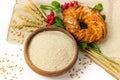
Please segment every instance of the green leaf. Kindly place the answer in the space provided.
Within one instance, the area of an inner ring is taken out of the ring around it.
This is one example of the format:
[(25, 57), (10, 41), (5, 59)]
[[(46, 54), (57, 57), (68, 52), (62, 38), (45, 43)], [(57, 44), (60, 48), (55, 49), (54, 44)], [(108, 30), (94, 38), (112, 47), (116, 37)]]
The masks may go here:
[(58, 23), (62, 23), (62, 19), (60, 19), (60, 18), (56, 16), (55, 18), (55, 22)]
[(87, 43), (83, 42), (77, 44), (79, 45), (81, 49), (85, 49), (87, 47)]
[(60, 18), (56, 16), (55, 19), (55, 23), (52, 25), (60, 27), (64, 29), (65, 29), (65, 26), (63, 24), (62, 19), (60, 19)]
[(53, 6), (45, 5), (40, 5), (40, 8), (43, 10), (48, 10), (58, 12), (63, 12), (63, 10), (60, 6), (60, 3), (56, 1), (54, 1), (50, 4)]
[(60, 10), (58, 11), (63, 12), (63, 9), (61, 7), (57, 9)]
[(40, 8), (44, 10), (45, 9), (49, 9), (47, 7), (49, 6), (45, 5), (40, 5)]
[(63, 24), (59, 23), (54, 23), (53, 26), (59, 27), (65, 29), (65, 26)]
[(106, 19), (106, 15), (101, 15), (104, 20)]
[(60, 12), (63, 13), (63, 9), (60, 7), (61, 8), (56, 8), (56, 12)]
[(101, 52), (98, 46), (96, 45), (98, 44), (93, 43), (89, 43), (88, 46), (90, 47), (95, 51), (99, 53), (100, 52)]
[(60, 8), (60, 3), (56, 1), (52, 1), (51, 5), (55, 7), (56, 8)]
[(96, 9), (101, 12), (103, 9), (103, 5), (100, 3), (96, 5), (95, 4), (94, 9)]
[(55, 8), (51, 7), (53, 6), (45, 5), (40, 5), (40, 8), (43, 10), (48, 10), (55, 11)]

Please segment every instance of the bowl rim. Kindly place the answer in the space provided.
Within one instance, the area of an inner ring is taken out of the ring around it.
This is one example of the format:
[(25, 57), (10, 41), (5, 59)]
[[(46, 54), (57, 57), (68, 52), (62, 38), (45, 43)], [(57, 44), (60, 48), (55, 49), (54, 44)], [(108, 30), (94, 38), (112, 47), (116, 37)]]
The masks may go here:
[[(37, 30), (31, 33), (29, 37), (25, 40), (24, 47), (24, 57), (26, 62), (31, 69), (37, 73), (45, 76), (53, 76), (62, 74), (68, 71), (75, 63), (77, 59), (78, 55), (78, 50), (77, 43), (74, 37), (67, 31), (61, 28), (55, 27), (46, 27), (38, 29)], [(66, 67), (64, 69), (57, 71), (52, 72), (46, 71), (43, 70), (37, 67), (33, 64), (29, 58), (28, 51), (28, 49), (30, 42), (34, 36), (41, 32), (45, 32), (43, 31), (59, 31), (64, 33), (70, 37), (73, 41), (73, 43), (75, 46), (75, 55), (72, 62)]]

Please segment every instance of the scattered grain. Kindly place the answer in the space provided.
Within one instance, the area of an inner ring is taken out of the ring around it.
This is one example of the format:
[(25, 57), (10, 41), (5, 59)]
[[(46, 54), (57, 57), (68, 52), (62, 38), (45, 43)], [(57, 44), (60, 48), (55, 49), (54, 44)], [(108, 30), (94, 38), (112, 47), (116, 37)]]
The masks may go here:
[(81, 71), (81, 75), (82, 74), (85, 72)]
[(24, 38), (24, 35), (22, 35), (22, 38)]
[(5, 60), (8, 62), (10, 62), (10, 60)]
[(70, 70), (67, 72), (70, 73), (72, 71)]
[(5, 75), (5, 80), (8, 78), (6, 77)]
[(74, 71), (77, 72), (78, 72), (78, 70)]
[(81, 61), (81, 58), (79, 58), (79, 61)]
[(3, 63), (4, 62), (4, 58), (1, 62)]
[(74, 71), (76, 69), (73, 68), (72, 70)]
[(75, 75), (78, 76), (78, 74)]
[(19, 32), (16, 32), (17, 35)]
[(23, 44), (24, 43), (24, 39), (23, 39), (20, 44)]
[(70, 77), (73, 78), (74, 74), (70, 74)]
[(15, 78), (15, 76), (12, 76), (12, 78)]
[(14, 66), (17, 67), (17, 64)]
[[(10, 59), (7, 58), (7, 56), (9, 56), (9, 55), (7, 55), (7, 53), (6, 52), (4, 56), (6, 56), (6, 57), (4, 57), (0, 59), (1, 62), (0, 64), (0, 77), (2, 77), (2, 80), (15, 80), (18, 79), (18, 75), (22, 75), (23, 74), (23, 70), (25, 69), (22, 66), (19, 67), (19, 66), (17, 66), (18, 64)], [(11, 54), (11, 57), (14, 57), (14, 54)], [(18, 71), (17, 73), (15, 71), (17, 70)], [(16, 55), (19, 56), (19, 55)], [(19, 71), (20, 71), (20, 72)], [(18, 72), (19, 72), (19, 73)]]
[(22, 49), (19, 50), (22, 51)]
[(23, 61), (22, 57), (21, 59), (20, 57), (20, 61)]
[(78, 69), (78, 71), (81, 71), (81, 69)]
[(70, 77), (71, 78), (76, 80), (80, 78), (82, 74), (83, 75), (84, 74), (84, 70), (91, 64), (92, 64), (92, 60), (87, 57), (88, 56), (83, 55), (82, 57), (80, 56), (81, 57), (77, 56), (79, 57), (77, 61), (75, 66), (73, 66), (73, 67), (68, 73)]
[(15, 63), (13, 60), (12, 63)]
[(18, 77), (15, 78), (18, 79)]
[(11, 56), (14, 56), (14, 54), (11, 54)]
[(88, 67), (84, 66), (84, 70), (85, 69)]
[(86, 65), (88, 63), (85, 62), (81, 65)]
[(88, 57), (88, 55), (84, 54), (84, 56)]
[(80, 78), (80, 76), (77, 77)]
[(14, 33), (13, 35), (15, 36), (17, 34)]
[(18, 57), (19, 57), (18, 53), (17, 56)]
[(20, 43), (20, 40), (17, 40), (18, 43)]
[(87, 59), (85, 56), (83, 59)]
[(85, 62), (88, 64), (89, 64), (89, 61)]
[(13, 31), (10, 31), (10, 33), (13, 33)]
[(89, 65), (93, 64), (92, 63), (92, 60), (90, 59)]
[(4, 54), (7, 55), (7, 53)]
[(79, 65), (83, 63), (79, 62)]
[(18, 37), (21, 36), (21, 32), (20, 31), (17, 35)]
[(15, 41), (16, 41), (16, 39), (12, 39)]
[(12, 70), (13, 72), (13, 69)]

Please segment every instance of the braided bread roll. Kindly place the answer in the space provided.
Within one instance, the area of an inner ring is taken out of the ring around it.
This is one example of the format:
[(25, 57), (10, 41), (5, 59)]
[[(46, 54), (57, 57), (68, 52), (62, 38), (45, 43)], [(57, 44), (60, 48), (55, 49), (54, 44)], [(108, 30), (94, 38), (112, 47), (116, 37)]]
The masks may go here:
[[(76, 7), (71, 7), (65, 10), (64, 9), (63, 16), (63, 24), (65, 25), (66, 29), (67, 30), (75, 37), (77, 41), (81, 42), (85, 42), (88, 43), (101, 41), (106, 35), (106, 25), (104, 20), (100, 14), (99, 11), (86, 6), (78, 6)], [(80, 23), (85, 23), (87, 25), (87, 29), (82, 29), (82, 26), (81, 28)]]

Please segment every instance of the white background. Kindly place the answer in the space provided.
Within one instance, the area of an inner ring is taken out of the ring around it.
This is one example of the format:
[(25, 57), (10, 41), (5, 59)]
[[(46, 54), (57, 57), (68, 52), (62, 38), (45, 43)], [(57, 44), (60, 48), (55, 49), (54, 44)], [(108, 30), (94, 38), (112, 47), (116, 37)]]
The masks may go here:
[[(6, 52), (10, 55), (11, 54), (16, 54), (14, 55), (19, 54), (23, 59), (22, 63), (21, 61), (20, 63), (19, 60), (17, 61), (17, 58), (14, 58), (14, 59), (10, 57), (7, 57), (10, 59), (18, 62), (18, 63), (24, 67), (23, 75), (18, 75), (18, 79), (13, 79), (16, 80), (71, 80), (73, 79), (66, 78), (62, 79), (64, 78), (61, 78), (61, 76), (54, 78), (47, 77), (49, 78), (47, 78), (39, 75), (32, 71), (27, 65), (24, 60), (23, 52), (19, 52), (19, 49), (21, 49), (24, 47), (19, 45), (14, 45), (9, 43), (6, 41), (8, 26), (9, 23), (11, 18), (13, 7), (15, 3), (15, 0), (0, 0), (0, 58), (4, 56), (3, 54)], [(93, 63), (90, 67), (89, 65), (89, 69), (88, 67), (84, 75), (81, 75), (83, 76), (79, 79), (77, 80), (115, 80), (114, 78), (107, 73), (101, 68), (95, 64)], [(0, 80), (4, 80), (2, 76), (0, 76)], [(6, 80), (10, 80), (9, 78)], [(16, 72), (17, 74), (17, 69)]]

